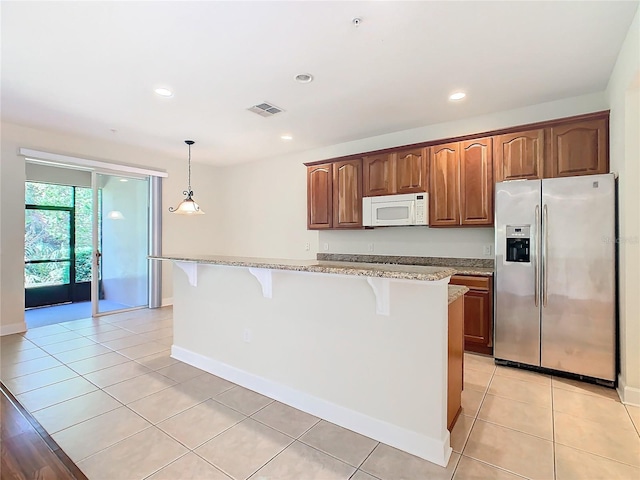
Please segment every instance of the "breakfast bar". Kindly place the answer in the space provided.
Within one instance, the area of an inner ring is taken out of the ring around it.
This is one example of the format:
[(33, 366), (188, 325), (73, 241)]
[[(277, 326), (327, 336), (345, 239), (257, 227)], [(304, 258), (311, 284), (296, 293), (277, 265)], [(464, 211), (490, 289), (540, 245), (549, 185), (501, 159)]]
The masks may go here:
[(284, 260), (215, 256), (164, 255), (150, 258), (173, 261), (178, 268), (174, 268), (174, 338), (172, 357), (296, 408), (445, 467), (451, 453), (447, 418), (449, 345), (448, 312), (450, 302), (460, 301), (465, 288), (449, 286), (449, 278), (454, 272), (452, 268), (303, 260)]

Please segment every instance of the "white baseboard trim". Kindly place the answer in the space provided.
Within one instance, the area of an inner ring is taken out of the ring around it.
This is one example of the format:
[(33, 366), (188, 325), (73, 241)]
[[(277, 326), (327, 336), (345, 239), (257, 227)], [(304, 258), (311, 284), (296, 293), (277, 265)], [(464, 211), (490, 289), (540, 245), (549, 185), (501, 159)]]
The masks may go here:
[(162, 298), (161, 303), (161, 307), (163, 307), (173, 305), (173, 297), (165, 297), (167, 298)]
[(640, 388), (628, 386), (624, 381), (620, 374), (618, 376), (618, 384), (617, 391), (622, 403), (629, 405), (640, 406)]
[(374, 418), (286, 386), (180, 347), (173, 345), (171, 351), (174, 358), (298, 409), (394, 447), (444, 467), (448, 462), (451, 452), (449, 432), (441, 439), (432, 438)]
[(25, 332), (27, 330), (25, 322), (19, 322), (15, 323), (3, 325), (0, 325), (0, 336), (10, 335), (13, 334)]

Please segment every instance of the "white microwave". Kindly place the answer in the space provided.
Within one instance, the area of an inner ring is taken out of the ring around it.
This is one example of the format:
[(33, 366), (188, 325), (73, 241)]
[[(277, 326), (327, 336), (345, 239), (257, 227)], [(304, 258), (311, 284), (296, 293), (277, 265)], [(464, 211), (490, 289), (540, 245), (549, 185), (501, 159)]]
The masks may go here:
[(428, 193), (415, 193), (413, 194), (405, 194), (370, 197), (363, 197), (363, 226), (369, 226), (373, 227), (382, 226), (397, 226), (428, 225)]

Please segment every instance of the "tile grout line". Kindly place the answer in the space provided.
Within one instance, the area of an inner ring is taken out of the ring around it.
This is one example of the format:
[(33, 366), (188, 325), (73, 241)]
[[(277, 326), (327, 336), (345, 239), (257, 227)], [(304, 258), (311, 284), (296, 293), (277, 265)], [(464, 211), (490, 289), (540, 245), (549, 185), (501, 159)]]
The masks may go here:
[[(454, 478), (457, 471), (465, 449), (470, 438), (481, 410), (483, 404), (487, 395), (496, 370), (494, 365), (494, 369), (490, 377), (477, 410), (474, 415), (472, 424), (469, 430), (469, 434), (467, 435), (460, 452), (460, 457), (452, 473), (451, 478)], [(463, 383), (464, 381), (464, 375), (463, 377)]]
[(364, 470), (361, 470), (361, 468), (364, 464), (370, 457), (376, 449), (380, 446), (381, 442), (378, 441), (376, 445), (356, 469), (350, 477), (350, 479), (357, 474), (358, 471), (362, 471), (373, 477), (377, 479), (380, 477), (376, 477), (368, 472)]

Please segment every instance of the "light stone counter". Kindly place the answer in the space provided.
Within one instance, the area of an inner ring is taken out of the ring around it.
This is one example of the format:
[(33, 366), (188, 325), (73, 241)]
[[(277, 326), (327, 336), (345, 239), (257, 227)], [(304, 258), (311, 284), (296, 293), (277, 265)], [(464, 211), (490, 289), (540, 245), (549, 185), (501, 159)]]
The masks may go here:
[(449, 285), (448, 288), (448, 304), (452, 303), (456, 300), (461, 297), (467, 292), (469, 291), (469, 288), (465, 286)]
[(457, 258), (441, 257), (422, 257), (410, 256), (376, 255), (351, 254), (317, 253), (317, 259), (323, 261), (362, 262), (372, 264), (389, 264), (425, 266), (454, 269), (455, 274), (466, 275), (493, 276), (494, 272), (494, 259)]
[(169, 260), (183, 262), (267, 269), (276, 270), (284, 270), (370, 277), (411, 280), (430, 281), (442, 280), (456, 273), (456, 269), (448, 267), (367, 263), (340, 261), (298, 260), (263, 258), (224, 256), (196, 256), (174, 255), (164, 255), (160, 256), (150, 256), (149, 259)]

